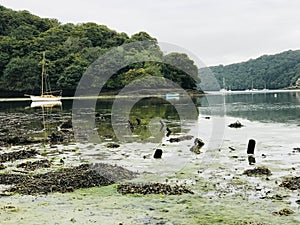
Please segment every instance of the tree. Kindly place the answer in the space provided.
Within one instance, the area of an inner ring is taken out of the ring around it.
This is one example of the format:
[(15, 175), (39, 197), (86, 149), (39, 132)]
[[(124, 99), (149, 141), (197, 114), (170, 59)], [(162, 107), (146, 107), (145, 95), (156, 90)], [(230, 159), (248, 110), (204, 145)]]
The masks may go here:
[[(0, 6), (0, 87), (2, 90), (25, 91), (30, 93), (39, 89), (40, 84), (39, 80), (40, 68), (39, 62), (41, 61), (42, 52), (46, 52), (46, 68), (49, 75), (51, 88), (55, 89), (62, 88), (74, 91), (80, 79), (91, 64), (96, 73), (92, 73), (90, 78), (94, 81), (89, 88), (97, 88), (102, 85), (103, 79), (99, 74), (108, 74), (112, 77), (105, 83), (105, 88), (111, 90), (119, 90), (130, 83), (147, 76), (162, 77), (169, 77), (184, 87), (191, 88), (195, 86), (195, 82), (188, 74), (175, 68), (165, 66), (161, 61), (170, 60), (179, 63), (184, 69), (193, 74), (195, 67), (190, 59), (185, 55), (170, 55), (165, 58), (157, 43), (157, 39), (142, 31), (134, 34), (130, 37), (125, 33), (119, 33), (110, 29), (106, 26), (93, 23), (71, 24), (72, 23), (62, 24), (55, 19), (45, 19), (31, 14), (27, 11), (16, 11)], [(97, 61), (98, 58), (105, 53), (107, 59), (103, 61)], [(144, 85), (152, 86), (156, 84), (148, 83)], [(114, 71), (117, 67), (120, 71)], [(120, 69), (120, 64), (124, 67)]]
[(9, 62), (4, 71), (3, 78), (3, 82), (6, 87), (6, 89), (16, 91), (21, 91), (38, 90), (40, 87), (41, 72), (38, 66), (39, 61), (35, 59), (26, 57), (22, 58), (16, 57), (18, 58), (14, 58)]
[[(295, 51), (288, 51), (284, 52), (274, 55), (265, 55), (260, 57), (256, 59), (252, 59), (246, 62), (228, 65), (226, 66), (219, 65), (221, 66), (209, 67), (215, 76), (218, 80), (220, 85), (222, 85), (222, 79), (225, 78), (226, 80), (226, 84), (231, 87), (231, 90), (243, 90), (247, 89), (256, 88), (262, 89), (266, 87), (266, 88), (273, 89), (284, 88), (289, 86), (294, 83), (297, 78), (298, 65), (300, 64), (300, 50)], [(201, 74), (203, 69), (198, 72)]]
[(163, 68), (163, 73), (165, 77), (177, 83), (183, 88), (191, 89), (195, 89), (197, 85), (200, 81), (198, 77), (198, 69), (196, 65), (194, 63), (186, 54), (180, 53), (170, 53), (164, 57), (164, 62), (165, 64)]

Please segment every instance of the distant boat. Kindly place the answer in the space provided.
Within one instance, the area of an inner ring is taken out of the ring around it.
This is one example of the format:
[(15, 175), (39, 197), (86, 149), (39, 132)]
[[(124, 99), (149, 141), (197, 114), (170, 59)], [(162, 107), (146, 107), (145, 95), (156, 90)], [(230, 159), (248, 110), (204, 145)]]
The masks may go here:
[[(61, 91), (51, 91), (50, 84), (51, 83), (47, 82), (45, 71), (45, 61), (46, 63), (45, 56), (45, 52), (43, 52), (42, 66), (41, 83), (41, 94), (40, 96), (30, 95), (28, 96), (31, 98), (32, 102), (56, 102), (61, 100)], [(56, 95), (54, 95), (54, 93), (59, 93)]]
[(179, 99), (179, 96), (181, 96), (177, 93), (168, 93), (167, 92), (166, 97), (167, 100), (174, 99)]
[(223, 76), (223, 88), (221, 89), (220, 90), (221, 93), (231, 92), (231, 90), (230, 89), (226, 89), (226, 86), (225, 79)]
[(233, 91), (229, 89), (225, 89), (223, 88), (219, 90), (219, 92), (224, 93), (232, 92)]

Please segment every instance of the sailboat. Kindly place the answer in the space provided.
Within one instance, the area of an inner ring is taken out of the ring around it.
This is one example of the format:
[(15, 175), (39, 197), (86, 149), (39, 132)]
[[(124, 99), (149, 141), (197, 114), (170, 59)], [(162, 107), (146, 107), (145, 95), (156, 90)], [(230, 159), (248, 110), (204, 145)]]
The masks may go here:
[[(49, 104), (49, 102), (57, 102), (61, 100), (61, 91), (51, 91), (50, 86), (50, 84), (46, 82), (45, 65), (46, 60), (45, 57), (45, 52), (43, 52), (42, 68), (42, 72), (41, 77), (42, 75), (41, 82), (41, 94), (40, 96), (30, 95), (28, 96), (31, 98), (32, 102), (44, 102)], [(54, 93), (58, 93), (58, 95), (54, 95)]]
[(223, 76), (223, 88), (221, 89), (220, 90), (221, 93), (230, 92), (231, 90), (230, 89), (226, 89), (225, 79)]

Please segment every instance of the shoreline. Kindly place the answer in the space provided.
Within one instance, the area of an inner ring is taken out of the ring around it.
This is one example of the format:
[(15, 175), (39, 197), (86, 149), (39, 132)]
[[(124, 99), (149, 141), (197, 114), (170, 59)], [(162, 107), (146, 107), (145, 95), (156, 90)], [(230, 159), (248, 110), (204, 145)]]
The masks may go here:
[[(109, 93), (104, 93), (97, 96), (88, 96), (78, 97), (70, 96), (62, 97), (61, 100), (71, 100), (80, 99), (78, 100), (85, 99), (104, 99), (123, 98), (136, 98), (136, 93), (132, 93), (131, 95), (117, 95), (119, 94), (113, 95)], [(19, 101), (31, 101), (31, 99), (27, 97), (21, 98), (15, 98), (11, 97), (13, 98), (0, 98), (0, 102)], [(164, 95), (166, 94), (139, 94), (138, 96), (142, 98), (157, 97), (161, 98), (166, 96)], [(205, 93), (196, 91), (185, 91), (191, 96), (205, 96)]]
[[(276, 89), (274, 90), (263, 90), (243, 91), (229, 91), (225, 92), (213, 91), (199, 92), (187, 91), (187, 93), (191, 96), (197, 96), (214, 95), (218, 95), (239, 94), (253, 94), (274, 93), (295, 92), (300, 92), (300, 89)], [(104, 93), (97, 96), (85, 96), (81, 97), (67, 96), (60, 98), (63, 100), (87, 99), (104, 99), (123, 98), (136, 98), (136, 95), (132, 94), (133, 95), (117, 95), (119, 94), (114, 95), (109, 93)], [(0, 102), (6, 102), (27, 101), (31, 102), (31, 99), (27, 97), (22, 98), (20, 97), (10, 97), (4, 98), (6, 97), (0, 97)], [(156, 94), (142, 94), (138, 96), (144, 98), (153, 97), (157, 97), (161, 98), (166, 96), (161, 94), (154, 95)]]

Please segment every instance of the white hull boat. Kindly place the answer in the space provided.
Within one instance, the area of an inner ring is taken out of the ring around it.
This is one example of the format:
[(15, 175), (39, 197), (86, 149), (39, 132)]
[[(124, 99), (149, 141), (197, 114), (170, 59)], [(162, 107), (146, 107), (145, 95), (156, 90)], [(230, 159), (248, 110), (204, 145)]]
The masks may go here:
[(60, 95), (54, 95), (55, 92), (52, 92), (50, 86), (50, 82), (47, 82), (45, 71), (45, 62), (46, 64), (45, 56), (45, 52), (43, 53), (42, 68), (42, 72), (41, 77), (42, 75), (41, 82), (41, 95), (39, 96), (32, 95), (28, 95), (32, 101), (33, 102), (54, 102), (61, 101), (61, 91), (55, 91)]

